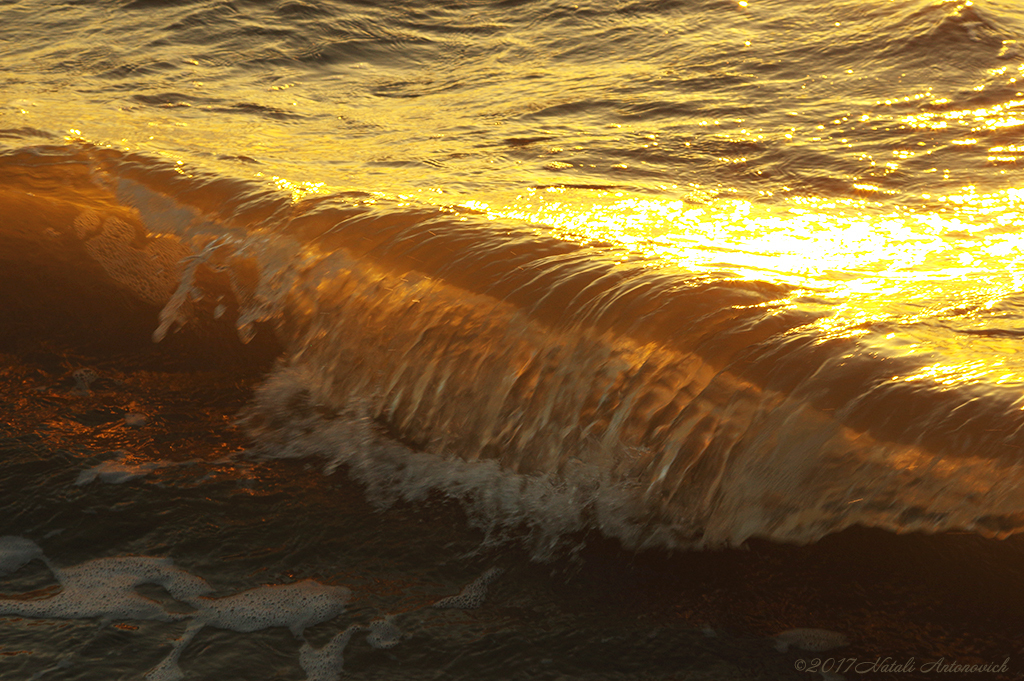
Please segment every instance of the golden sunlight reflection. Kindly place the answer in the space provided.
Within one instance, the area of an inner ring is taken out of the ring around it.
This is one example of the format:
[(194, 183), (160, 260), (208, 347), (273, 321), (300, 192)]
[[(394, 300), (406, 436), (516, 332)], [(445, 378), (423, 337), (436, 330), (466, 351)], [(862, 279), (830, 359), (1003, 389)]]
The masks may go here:
[(304, 199), (313, 196), (330, 193), (325, 182), (314, 182), (310, 181), (300, 182), (293, 181), (279, 176), (274, 176), (267, 178), (263, 173), (257, 172), (254, 176), (260, 178), (269, 179), (278, 190), (290, 194), (292, 198), (292, 202), (296, 203)]
[(985, 381), (991, 384), (1024, 383), (1024, 365), (1015, 346), (994, 347), (998, 336), (1024, 334), (1024, 322), (999, 312), (999, 303), (1024, 287), (1024, 235), (1018, 225), (1024, 205), (1024, 189), (980, 195), (974, 187), (963, 187), (956, 195), (924, 197), (928, 209), (885, 206), (865, 200), (795, 199), (787, 205), (764, 205), (743, 200), (723, 199), (700, 204), (633, 195), (623, 192), (541, 187), (505, 200), (467, 202), (466, 206), (498, 219), (519, 219), (549, 228), (560, 238), (618, 251), (623, 259), (661, 268), (678, 268), (689, 273), (769, 281), (792, 287), (787, 305), (824, 314), (815, 324), (820, 338), (857, 337), (896, 356), (918, 355), (928, 365), (903, 380), (931, 379), (940, 383)]
[[(954, 123), (968, 128), (973, 131), (998, 130), (1003, 128), (1014, 127), (1024, 124), (1021, 108), (1024, 107), (1024, 99), (1017, 99), (984, 107), (957, 110), (937, 111), (928, 111), (905, 116), (900, 120), (907, 125), (916, 128), (937, 130), (946, 128)], [(1018, 68), (1024, 74), (1024, 64)]]

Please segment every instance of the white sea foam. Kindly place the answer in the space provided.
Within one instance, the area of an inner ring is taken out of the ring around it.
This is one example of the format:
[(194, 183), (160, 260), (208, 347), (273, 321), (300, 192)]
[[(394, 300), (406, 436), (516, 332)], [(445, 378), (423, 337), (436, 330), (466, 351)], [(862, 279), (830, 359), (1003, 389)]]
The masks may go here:
[[(34, 600), (0, 599), (0, 614), (35, 618), (78, 619), (171, 621), (190, 620), (187, 629), (175, 642), (170, 653), (146, 677), (152, 681), (174, 681), (183, 677), (177, 661), (183, 650), (203, 627), (208, 626), (244, 633), (275, 627), (285, 627), (301, 639), (305, 629), (334, 618), (343, 612), (350, 595), (349, 589), (306, 580), (291, 584), (263, 586), (220, 598), (208, 597), (212, 589), (205, 580), (175, 566), (169, 558), (141, 557), (101, 557), (65, 569), (47, 563), (61, 587), (61, 592), (47, 598)], [(0, 540), (0, 571), (10, 572), (37, 558), (46, 560), (40, 547), (28, 539), (3, 536)], [(179, 612), (141, 594), (135, 589), (146, 584), (160, 585), (180, 604), (191, 606), (193, 612)]]
[(498, 568), (490, 568), (477, 579), (462, 589), (459, 594), (442, 599), (434, 603), (432, 607), (444, 609), (476, 609), (482, 605), (486, 596), (489, 584), (501, 574), (502, 570)]
[(139, 413), (131, 412), (124, 415), (123, 419), (126, 426), (133, 427), (140, 427), (145, 425), (148, 421), (146, 415)]
[(73, 229), (77, 236), (83, 240), (86, 253), (119, 285), (147, 303), (163, 306), (177, 286), (180, 260), (190, 254), (190, 250), (173, 236), (161, 235), (157, 237), (150, 236), (140, 224), (130, 223), (114, 215), (102, 216), (90, 210), (82, 213), (74, 220)]
[(34, 559), (46, 559), (40, 547), (30, 540), (15, 536), (1, 536), (0, 541), (0, 574), (12, 573)]
[[(269, 458), (324, 457), (328, 474), (340, 466), (346, 466), (348, 475), (365, 486), (368, 500), (383, 508), (399, 500), (418, 503), (438, 491), (460, 501), (471, 525), (485, 530), (489, 541), (498, 540), (508, 529), (527, 528), (526, 542), (537, 560), (546, 560), (577, 547), (564, 542), (574, 534), (594, 527), (632, 547), (684, 545), (675, 527), (646, 522), (648, 515), (634, 486), (625, 480), (613, 484), (606, 469), (572, 460), (556, 475), (547, 473), (519, 474), (502, 467), (500, 462), (492, 459), (468, 460), (412, 450), (379, 432), (373, 419), (362, 413), (363, 405), (351, 404), (345, 414), (325, 415), (316, 409), (319, 384), (326, 378), (301, 365), (276, 369), (257, 392), (256, 399), (244, 421), (257, 443), (251, 452)], [(310, 404), (295, 408), (304, 394)]]
[(394, 622), (394, 615), (386, 615), (385, 617), (371, 621), (368, 625), (353, 624), (335, 635), (330, 641), (320, 648), (315, 648), (309, 643), (304, 643), (300, 651), (300, 664), (307, 675), (307, 681), (337, 681), (341, 678), (344, 662), (344, 652), (353, 635), (364, 631), (368, 632), (366, 642), (375, 649), (390, 649), (396, 647), (406, 636)]
[(400, 643), (404, 636), (403, 632), (394, 623), (392, 614), (382, 618), (371, 621), (368, 626), (369, 633), (366, 639), (367, 643), (372, 647), (378, 649), (389, 649), (395, 647)]
[(192, 622), (188, 626), (182, 636), (175, 640), (171, 652), (146, 674), (147, 681), (178, 681), (185, 676), (178, 663), (182, 652), (203, 627), (202, 623)]
[(145, 476), (161, 468), (162, 464), (154, 461), (136, 462), (131, 460), (128, 454), (124, 453), (121, 458), (103, 462), (80, 472), (74, 484), (78, 486), (86, 485), (98, 479), (103, 482), (111, 484), (119, 484)]
[[(0, 537), (0, 574), (12, 572), (36, 558), (47, 564), (62, 589), (57, 594), (41, 599), (0, 598), (0, 615), (56, 619), (98, 619), (103, 623), (118, 620), (188, 622), (184, 631), (172, 643), (171, 651), (145, 675), (149, 681), (178, 681), (185, 676), (178, 663), (184, 650), (204, 627), (214, 627), (244, 634), (274, 627), (284, 627), (303, 642), (298, 659), (309, 681), (337, 681), (341, 674), (345, 649), (354, 633), (367, 632), (366, 643), (376, 649), (392, 649), (408, 637), (395, 622), (396, 614), (386, 614), (365, 624), (352, 624), (318, 649), (305, 640), (305, 630), (343, 615), (352, 592), (346, 587), (327, 585), (311, 580), (279, 585), (266, 585), (222, 597), (211, 597), (212, 588), (204, 579), (175, 566), (169, 558), (128, 556), (98, 558), (65, 568), (52, 565), (36, 542), (16, 536)], [(491, 567), (457, 594), (434, 603), (435, 608), (477, 608), (483, 603), (489, 585), (503, 570)], [(166, 603), (147, 598), (136, 589), (147, 584), (162, 586), (174, 601)]]
[(363, 630), (363, 626), (353, 625), (337, 634), (326, 644), (319, 648), (315, 648), (307, 642), (300, 649), (300, 665), (307, 675), (307, 681), (336, 681), (340, 679), (344, 661), (344, 652), (353, 634)]
[(75, 381), (76, 386), (71, 392), (79, 395), (86, 395), (90, 394), (90, 387), (98, 378), (96, 371), (87, 367), (75, 370), (71, 375)]
[(195, 619), (206, 625), (238, 632), (251, 632), (274, 627), (287, 627), (295, 637), (300, 637), (306, 628), (332, 619), (343, 612), (351, 591), (345, 587), (323, 585), (312, 580), (304, 580), (291, 584), (263, 586), (237, 594), (220, 598), (202, 598), (186, 601), (199, 610)]
[(0, 614), (63, 619), (101, 618), (105, 620), (124, 619), (174, 621), (188, 616), (181, 613), (168, 611), (162, 604), (138, 593), (136, 587), (146, 584), (162, 585), (175, 599), (185, 602), (211, 590), (204, 580), (174, 566), (170, 559), (147, 557), (112, 557), (95, 559), (79, 565), (61, 569), (47, 563), (62, 588), (60, 592), (46, 599), (32, 600), (0, 599)]
[(780, 652), (786, 652), (791, 647), (811, 652), (822, 652), (848, 645), (850, 640), (842, 633), (823, 629), (811, 628), (797, 628), (784, 631), (775, 637), (775, 647)]

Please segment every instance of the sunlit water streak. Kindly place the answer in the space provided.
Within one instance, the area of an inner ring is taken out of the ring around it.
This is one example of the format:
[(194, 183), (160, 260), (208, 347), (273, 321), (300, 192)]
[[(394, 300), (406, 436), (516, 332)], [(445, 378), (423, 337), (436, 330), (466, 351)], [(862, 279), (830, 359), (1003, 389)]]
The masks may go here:
[(824, 338), (863, 337), (866, 343), (897, 355), (936, 353), (936, 360), (923, 374), (943, 375), (943, 382), (1021, 383), (1021, 366), (1012, 342), (1024, 331), (1018, 315), (1009, 310), (1022, 286), (1021, 190), (1011, 189), (982, 196), (969, 186), (956, 195), (924, 198), (934, 201), (931, 210), (895, 208), (862, 199), (834, 200), (813, 199), (793, 200), (781, 207), (740, 200), (722, 200), (706, 203), (628, 197), (622, 192), (555, 188), (532, 190), (504, 202), (470, 202), (466, 205), (497, 218), (514, 218), (548, 226), (563, 239), (609, 245), (621, 251), (623, 261), (640, 261), (653, 268), (678, 268), (686, 272), (708, 272), (720, 277), (769, 281), (791, 288), (786, 307), (820, 313), (816, 325)]

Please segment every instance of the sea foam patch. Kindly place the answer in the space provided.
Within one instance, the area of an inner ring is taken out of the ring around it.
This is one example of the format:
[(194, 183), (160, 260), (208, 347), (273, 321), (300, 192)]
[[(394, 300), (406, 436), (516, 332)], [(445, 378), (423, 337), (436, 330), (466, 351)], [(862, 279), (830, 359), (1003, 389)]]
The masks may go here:
[(378, 649), (389, 649), (398, 645), (404, 636), (402, 631), (393, 623), (394, 615), (389, 615), (383, 618), (371, 621), (367, 628), (370, 632), (366, 639), (367, 643), (372, 647)]
[(341, 678), (344, 662), (344, 652), (353, 635), (360, 632), (369, 632), (365, 640), (373, 649), (384, 650), (396, 647), (406, 636), (394, 622), (395, 615), (387, 615), (364, 625), (353, 624), (337, 634), (322, 647), (316, 648), (305, 642), (300, 651), (300, 664), (307, 675), (307, 681), (337, 681)]
[[(48, 561), (39, 546), (30, 540), (18, 537), (1, 537), (0, 542), (0, 572), (11, 572), (37, 558), (45, 561), (61, 587), (61, 592), (47, 598), (31, 600), (0, 598), (0, 615), (57, 619), (144, 620), (168, 622), (190, 620), (187, 629), (175, 642), (169, 655), (146, 675), (152, 681), (174, 681), (184, 676), (177, 663), (182, 651), (203, 627), (208, 626), (244, 633), (275, 627), (286, 627), (298, 638), (302, 638), (306, 628), (330, 620), (342, 613), (350, 597), (350, 589), (306, 580), (292, 584), (263, 586), (220, 598), (208, 597), (213, 590), (205, 580), (173, 565), (171, 559), (140, 556), (99, 558), (66, 568), (58, 568)], [(179, 603), (192, 607), (193, 612), (181, 612), (138, 592), (136, 588), (147, 584), (160, 585)]]
[(75, 382), (75, 388), (71, 391), (74, 394), (85, 396), (89, 395), (91, 391), (90, 387), (98, 378), (97, 372), (91, 368), (87, 367), (83, 367), (72, 372), (72, 377)]
[(110, 484), (118, 484), (143, 477), (161, 468), (161, 463), (150, 461), (141, 462), (133, 461), (126, 452), (121, 458), (106, 461), (80, 472), (74, 484), (80, 486), (88, 484), (96, 480)]
[(190, 615), (169, 611), (160, 603), (140, 594), (135, 588), (147, 584), (160, 585), (176, 600), (186, 603), (212, 590), (204, 580), (174, 566), (170, 559), (149, 557), (121, 557), (101, 558), (63, 569), (46, 560), (38, 546), (26, 539), (5, 537), (0, 544), (0, 564), (13, 565), (26, 559), (40, 558), (45, 561), (61, 587), (60, 592), (43, 600), (0, 599), (0, 614), (61, 619), (81, 619), (98, 618), (103, 620), (124, 619), (175, 621)]
[[(287, 628), (302, 644), (298, 660), (309, 681), (337, 681), (341, 675), (346, 647), (355, 633), (366, 632), (366, 643), (374, 649), (392, 649), (408, 637), (395, 622), (397, 614), (386, 614), (365, 624), (351, 624), (318, 649), (305, 640), (305, 630), (343, 615), (352, 593), (347, 587), (327, 585), (309, 579), (289, 584), (266, 585), (224, 596), (211, 596), (213, 589), (206, 580), (174, 565), (169, 558), (138, 556), (103, 557), (65, 568), (53, 565), (35, 542), (18, 536), (0, 537), (0, 574), (12, 573), (36, 558), (47, 565), (62, 589), (58, 593), (42, 599), (0, 598), (0, 615), (54, 619), (99, 619), (102, 626), (116, 620), (134, 620), (187, 623), (185, 630), (173, 641), (170, 652), (146, 674), (147, 681), (178, 681), (185, 676), (178, 663), (184, 650), (205, 626), (243, 633), (279, 627)], [(433, 603), (434, 608), (478, 608), (484, 603), (488, 586), (503, 570), (492, 567), (456, 594)], [(161, 586), (171, 596), (172, 602), (155, 601), (139, 592), (137, 588), (148, 584)]]
[(306, 628), (334, 618), (342, 613), (351, 593), (348, 588), (324, 585), (312, 580), (304, 580), (291, 584), (265, 586), (220, 598), (201, 597), (187, 602), (198, 609), (196, 620), (206, 625), (246, 633), (274, 627), (286, 627), (299, 639)]
[(459, 594), (444, 598), (434, 603), (432, 607), (442, 609), (476, 609), (482, 605), (487, 593), (488, 587), (503, 571), (499, 568), (491, 568), (483, 573), (480, 577), (462, 589)]
[(296, 638), (303, 639), (305, 629), (327, 621), (341, 614), (350, 597), (349, 588), (324, 585), (312, 580), (304, 580), (293, 584), (263, 586), (220, 598), (210, 598), (202, 595), (183, 600), (198, 610), (191, 615), (192, 620), (183, 635), (176, 640), (169, 655), (147, 674), (148, 681), (177, 681), (185, 676), (177, 664), (182, 652), (204, 626), (208, 626), (243, 633), (248, 633), (275, 627), (287, 627)]
[(614, 484), (600, 467), (570, 460), (557, 475), (542, 473), (520, 474), (504, 468), (497, 460), (483, 458), (471, 461), (411, 449), (381, 433), (370, 415), (370, 405), (357, 400), (347, 403), (343, 411), (326, 415), (323, 407), (330, 404), (330, 379), (304, 365), (278, 367), (261, 386), (241, 421), (256, 444), (249, 453), (272, 459), (316, 456), (327, 458), (326, 473), (345, 465), (349, 477), (364, 486), (367, 500), (383, 509), (399, 500), (418, 503), (438, 491), (460, 502), (467, 516), (467, 523), (484, 531), (488, 542), (496, 542), (511, 534), (526, 541), (535, 559), (548, 560), (577, 548), (575, 536), (593, 526), (633, 548), (648, 546), (677, 546), (673, 528), (643, 522), (645, 512), (631, 484)]
[(841, 633), (824, 629), (810, 628), (797, 628), (784, 631), (775, 637), (775, 647), (780, 652), (787, 652), (790, 647), (811, 652), (821, 652), (849, 645), (849, 638)]
[(14, 572), (34, 559), (46, 559), (39, 545), (27, 539), (15, 536), (2, 536), (0, 540), (0, 575)]
[(307, 642), (301, 647), (299, 660), (302, 668), (307, 675), (307, 681), (337, 681), (340, 677), (343, 668), (344, 658), (344, 652), (352, 636), (356, 633), (364, 630), (366, 628), (359, 625), (352, 625), (343, 631), (338, 633), (326, 644), (319, 648), (315, 648)]

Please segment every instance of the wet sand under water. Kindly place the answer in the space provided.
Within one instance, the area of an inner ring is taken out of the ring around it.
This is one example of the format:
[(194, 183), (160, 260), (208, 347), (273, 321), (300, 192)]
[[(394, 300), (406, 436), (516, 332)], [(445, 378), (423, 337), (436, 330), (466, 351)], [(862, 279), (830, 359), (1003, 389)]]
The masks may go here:
[[(42, 546), (51, 560), (65, 566), (107, 555), (165, 556), (226, 592), (260, 584), (310, 579), (352, 588), (351, 621), (381, 613), (413, 613), (494, 564), (506, 569), (483, 610), (430, 619), (414, 613), (405, 648), (386, 653), (354, 644), (345, 652), (345, 671), (358, 678), (435, 678), (432, 673), (467, 679), (496, 663), (482, 678), (603, 678), (715, 678), (724, 663), (737, 678), (822, 678), (794, 670), (799, 659), (915, 660), (917, 673), (847, 673), (846, 678), (1017, 678), (1024, 669), (1024, 539), (988, 540), (968, 534), (902, 535), (855, 527), (809, 546), (789, 546), (754, 540), (739, 549), (686, 553), (628, 552), (595, 534), (567, 539), (575, 548), (553, 562), (536, 564), (513, 537), (481, 549), (482, 534), (469, 526), (457, 503), (440, 498), (376, 508), (341, 468), (327, 476), (317, 460), (247, 460), (247, 437), (232, 422), (278, 350), (264, 339), (242, 347), (226, 333), (219, 344), (179, 335), (158, 346), (145, 339), (91, 332), (65, 314), (63, 331), (47, 322), (44, 342), (28, 322), (4, 335), (0, 349), (0, 393), (6, 396), (0, 427), (0, 478), (7, 490), (0, 506), (0, 534), (28, 537)], [(84, 646), (69, 663), (68, 678), (114, 678), (120, 673), (140, 675), (159, 661), (176, 630), (166, 624), (121, 622), (91, 640), (80, 623), (39, 626), (20, 618), (0, 617), (0, 676), (28, 679), (70, 642)], [(243, 654), (250, 657), (231, 678), (263, 678), (270, 664), (279, 678), (300, 678), (290, 635), (275, 629), (254, 652), (219, 631), (185, 652), (180, 665), (205, 679)], [(775, 652), (771, 636), (801, 626), (844, 632), (852, 644), (827, 653)], [(45, 598), (58, 588), (36, 563), (0, 581), (0, 591)], [(963, 664), (999, 664), (1009, 656), (1009, 674), (920, 674), (921, 665), (938, 659)], [(309, 639), (324, 642), (339, 625), (327, 623), (312, 631)], [(85, 366), (97, 375), (83, 391), (74, 372)], [(454, 649), (446, 651), (433, 637), (441, 626)], [(139, 473), (135, 479), (119, 480), (117, 464)]]

